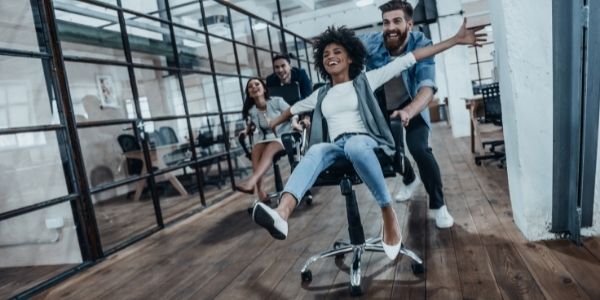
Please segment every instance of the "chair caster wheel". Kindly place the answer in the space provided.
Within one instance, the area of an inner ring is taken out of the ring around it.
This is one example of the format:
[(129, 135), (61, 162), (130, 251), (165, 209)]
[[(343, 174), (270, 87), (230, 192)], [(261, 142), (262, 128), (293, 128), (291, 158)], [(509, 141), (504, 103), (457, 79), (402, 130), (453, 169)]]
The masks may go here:
[(306, 271), (301, 273), (302, 282), (311, 282), (312, 280), (312, 272), (309, 270)]
[(425, 269), (424, 265), (422, 263), (420, 264), (416, 262), (412, 262), (411, 267), (412, 270), (414, 275), (419, 275), (424, 273)]
[(353, 296), (361, 296), (362, 294), (362, 290), (361, 286), (352, 286), (351, 284), (350, 289), (350, 294)]
[(307, 195), (305, 201), (307, 205), (311, 206), (313, 202), (313, 199), (312, 195), (308, 195), (308, 197)]
[[(334, 241), (333, 248), (335, 250), (341, 248), (342, 244), (340, 242), (336, 241), (335, 243)], [(345, 254), (342, 253), (340, 254), (335, 255), (336, 260), (338, 258), (344, 258)]]
[(475, 163), (477, 166), (481, 166), (481, 161), (477, 160), (476, 159)]

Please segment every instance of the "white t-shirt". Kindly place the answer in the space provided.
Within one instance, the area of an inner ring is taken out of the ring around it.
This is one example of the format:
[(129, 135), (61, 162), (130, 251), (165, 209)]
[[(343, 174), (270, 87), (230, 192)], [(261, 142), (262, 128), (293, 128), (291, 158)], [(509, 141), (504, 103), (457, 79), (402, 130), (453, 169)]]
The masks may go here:
[[(362, 119), (358, 110), (358, 97), (351, 80), (337, 85), (330, 88), (322, 103), (321, 109), (323, 116), (327, 121), (330, 140), (332, 141), (341, 134), (355, 132), (366, 133), (367, 131)], [(412, 53), (409, 53), (396, 59), (383, 67), (366, 72), (366, 76), (369, 84), (373, 91), (391, 79), (400, 75), (402, 71), (412, 66), (416, 61)], [(291, 108), (291, 113), (294, 115), (313, 110), (317, 104), (318, 96), (318, 89), (305, 99), (294, 104)]]

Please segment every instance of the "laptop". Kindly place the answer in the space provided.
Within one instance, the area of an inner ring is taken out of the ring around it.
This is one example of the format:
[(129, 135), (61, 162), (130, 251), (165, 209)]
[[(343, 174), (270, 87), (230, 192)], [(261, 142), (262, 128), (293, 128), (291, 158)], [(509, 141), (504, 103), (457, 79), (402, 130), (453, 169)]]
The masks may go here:
[(281, 97), (291, 106), (297, 102), (301, 99), (299, 86), (297, 82), (292, 82), (292, 83), (280, 86), (272, 86), (268, 87), (269, 93), (272, 96), (277, 96)]

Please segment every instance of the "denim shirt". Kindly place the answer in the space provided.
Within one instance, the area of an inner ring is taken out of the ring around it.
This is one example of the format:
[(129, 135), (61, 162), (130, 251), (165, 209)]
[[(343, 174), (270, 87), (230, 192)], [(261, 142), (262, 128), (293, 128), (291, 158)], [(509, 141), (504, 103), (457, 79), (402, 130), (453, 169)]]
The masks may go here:
[[(402, 78), (410, 96), (413, 100), (420, 88), (425, 86), (433, 88), (434, 93), (438, 90), (435, 81), (435, 61), (433, 57), (419, 60), (415, 65), (401, 73)], [(377, 32), (358, 35), (365, 47), (367, 51), (366, 68), (369, 70), (380, 68), (390, 62), (392, 58), (385, 46), (382, 32)], [(431, 45), (433, 43), (421, 32), (410, 32), (405, 50), (401, 55), (419, 48)], [(420, 114), (430, 128), (430, 122), (429, 111), (426, 107)]]

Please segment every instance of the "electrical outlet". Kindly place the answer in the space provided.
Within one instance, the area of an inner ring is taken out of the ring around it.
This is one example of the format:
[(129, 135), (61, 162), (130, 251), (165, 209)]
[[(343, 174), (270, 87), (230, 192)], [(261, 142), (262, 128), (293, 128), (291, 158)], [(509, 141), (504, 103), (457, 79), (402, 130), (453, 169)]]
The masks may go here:
[(45, 220), (46, 227), (49, 229), (58, 229), (64, 227), (64, 221), (62, 217), (56, 217), (54, 218), (49, 218)]

